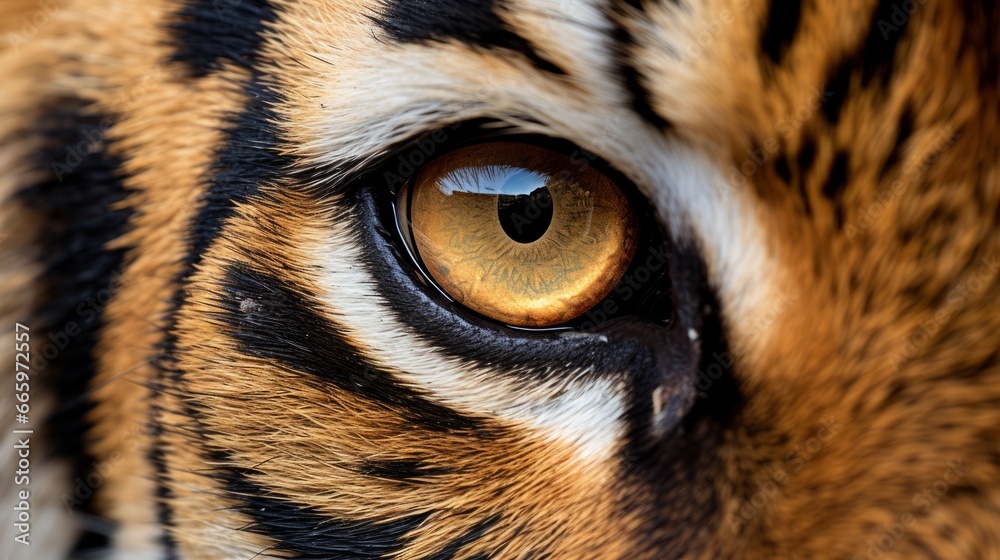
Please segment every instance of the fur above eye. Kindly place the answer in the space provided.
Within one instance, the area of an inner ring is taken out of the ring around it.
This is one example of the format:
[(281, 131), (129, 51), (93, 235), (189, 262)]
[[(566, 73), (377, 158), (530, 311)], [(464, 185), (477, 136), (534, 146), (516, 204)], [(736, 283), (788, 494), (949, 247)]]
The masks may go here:
[(520, 142), (490, 142), (459, 148), (426, 164), (400, 194), (402, 228), (428, 275), (450, 297), (470, 309), (493, 320), (519, 327), (550, 327), (576, 319), (607, 297), (629, 268), (639, 242), (639, 224), (631, 202), (619, 186), (601, 171), (553, 150)]

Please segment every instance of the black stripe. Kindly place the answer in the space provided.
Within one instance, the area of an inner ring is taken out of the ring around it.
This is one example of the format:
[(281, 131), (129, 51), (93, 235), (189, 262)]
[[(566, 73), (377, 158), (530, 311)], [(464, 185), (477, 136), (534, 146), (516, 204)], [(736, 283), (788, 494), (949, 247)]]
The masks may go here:
[(817, 149), (815, 138), (811, 136), (807, 135), (802, 138), (802, 144), (796, 156), (795, 161), (796, 167), (798, 174), (798, 182), (803, 208), (803, 212), (807, 217), (811, 217), (812, 213), (812, 209), (808, 189), (808, 177), (814, 163)]
[(478, 436), (487, 436), (486, 431), (477, 420), (430, 401), (413, 389), (392, 382), (392, 375), (371, 365), (364, 355), (336, 330), (335, 326), (314, 310), (322, 305), (281, 279), (234, 264), (227, 272), (224, 281), (224, 289), (227, 295), (221, 302), (221, 319), (232, 328), (231, 336), (240, 343), (242, 351), (248, 354), (276, 361), (291, 369), (316, 376), (344, 390), (395, 409), (406, 419), (426, 429), (438, 431), (475, 431)]
[(778, 176), (786, 185), (790, 185), (792, 180), (792, 171), (789, 162), (787, 152), (782, 152), (775, 157), (774, 169)]
[(366, 459), (357, 469), (358, 473), (367, 476), (402, 482), (417, 482), (427, 478), (451, 474), (455, 472), (453, 468), (429, 464), (423, 460), (417, 459), (388, 459), (384, 460), (372, 459)]
[(524, 55), (538, 70), (557, 75), (565, 75), (566, 71), (539, 53), (526, 38), (518, 34), (500, 17), (500, 13), (511, 9), (504, 0), (384, 0), (382, 8), (372, 19), (392, 40), (402, 43), (420, 43), (454, 41), (489, 50), (502, 49)]
[(457, 556), (466, 546), (473, 543), (497, 525), (501, 518), (501, 514), (494, 514), (478, 522), (464, 533), (457, 537), (442, 548), (438, 553), (428, 556), (426, 560), (451, 560)]
[[(186, 0), (175, 21), (169, 26), (176, 46), (170, 60), (187, 63), (196, 75), (202, 75), (218, 68), (221, 60), (231, 61), (251, 70), (252, 77), (244, 89), (247, 102), (243, 110), (232, 117), (225, 138), (217, 152), (207, 175), (208, 184), (191, 227), (188, 265), (177, 280), (181, 286), (220, 231), (225, 220), (233, 215), (236, 206), (257, 193), (262, 185), (281, 177), (291, 166), (289, 160), (277, 152), (278, 140), (275, 123), (279, 121), (273, 107), (279, 103), (278, 94), (262, 83), (261, 75), (256, 66), (263, 40), (262, 32), (278, 18), (274, 7), (268, 0)], [(184, 297), (177, 295), (175, 310)]]
[(657, 112), (652, 105), (652, 95), (644, 83), (646, 79), (632, 62), (631, 50), (636, 44), (635, 40), (631, 33), (625, 26), (624, 22), (628, 13), (635, 13), (634, 3), (624, 1), (613, 4), (608, 15), (613, 25), (611, 36), (614, 43), (612, 50), (614, 56), (613, 71), (621, 80), (622, 84), (628, 95), (628, 103), (631, 109), (645, 121), (661, 131), (671, 128), (670, 122)]
[(154, 405), (150, 416), (157, 419), (156, 429), (151, 438), (152, 443), (148, 457), (154, 468), (156, 511), (158, 525), (162, 532), (159, 537), (159, 542), (163, 546), (164, 560), (179, 560), (177, 544), (172, 532), (174, 528), (174, 513), (170, 502), (174, 496), (170, 484), (172, 480), (166, 462), (165, 447), (162, 443), (162, 427), (158, 424), (160, 412), (158, 406)]
[(892, 150), (881, 167), (880, 176), (884, 178), (888, 172), (900, 164), (906, 144), (913, 132), (915, 126), (914, 121), (915, 117), (911, 108), (907, 106), (901, 113), (896, 130), (896, 139)]
[(815, 139), (811, 136), (807, 135), (803, 137), (802, 144), (796, 157), (796, 164), (800, 177), (805, 177), (812, 168), (815, 159), (817, 147)]
[(962, 0), (957, 3), (964, 15), (965, 27), (961, 35), (963, 51), (974, 57), (978, 64), (978, 86), (981, 91), (992, 91), (995, 96), (1000, 85), (1000, 37), (997, 32), (1000, 27), (1000, 5), (994, 0)]
[(175, 50), (169, 60), (186, 63), (193, 76), (200, 77), (219, 69), (224, 60), (245, 68), (252, 68), (256, 65), (262, 41), (262, 35), (269, 24), (275, 22), (277, 18), (274, 6), (267, 0), (187, 0), (177, 14), (176, 20), (169, 27)]
[(838, 122), (841, 111), (846, 100), (852, 92), (852, 79), (856, 63), (852, 56), (837, 64), (830, 70), (824, 83), (824, 91), (828, 93), (826, 102), (821, 105), (821, 110), (827, 122), (834, 124)]
[(827, 179), (824, 183), (821, 189), (821, 194), (830, 201), (834, 214), (834, 219), (838, 228), (843, 226), (843, 205), (842, 196), (848, 184), (849, 178), (849, 154), (843, 151), (838, 151), (827, 175)]
[(323, 560), (358, 560), (386, 558), (398, 553), (405, 544), (404, 537), (427, 520), (429, 514), (416, 514), (384, 522), (375, 522), (330, 518), (309, 507), (300, 505), (249, 480), (246, 476), (230, 473), (224, 477), (229, 497), (238, 504), (236, 509), (252, 519), (253, 523), (240, 530), (265, 536), (276, 541), (274, 547), (262, 552), (262, 557), (283, 556), (274, 552), (292, 553), (295, 558)]
[[(106, 249), (107, 244), (124, 233), (131, 211), (117, 208), (126, 197), (120, 159), (109, 152), (105, 133), (112, 124), (112, 117), (96, 113), (86, 102), (75, 98), (56, 101), (56, 108), (35, 123), (36, 130), (23, 132), (24, 136), (39, 135), (45, 146), (32, 156), (35, 166), (46, 171), (40, 180), (18, 192), (15, 197), (40, 215), (39, 253), (43, 267), (44, 301), (35, 311), (31, 320), (33, 371), (56, 397), (57, 404), (50, 417), (45, 419), (46, 437), (55, 454), (73, 462), (73, 477), (85, 481), (91, 473), (94, 460), (86, 446), (86, 434), (92, 425), (86, 419), (94, 404), (90, 398), (89, 388), (96, 371), (94, 352), (107, 303), (116, 291), (125, 249)], [(76, 496), (83, 502), (77, 505), (81, 511), (94, 514), (91, 497)], [(93, 534), (85, 539), (102, 547), (106, 539)]]
[(837, 198), (843, 191), (847, 185), (848, 165), (848, 153), (839, 150), (836, 154), (827, 176), (827, 180), (821, 189), (822, 195), (828, 199), (833, 200)]
[(277, 152), (278, 140), (275, 124), (278, 119), (273, 107), (278, 102), (275, 93), (255, 79), (246, 88), (248, 100), (246, 108), (236, 116), (223, 145), (217, 154), (208, 176), (209, 184), (202, 197), (199, 209), (190, 228), (190, 247), (187, 260), (190, 265), (180, 279), (182, 284), (219, 233), (226, 219), (234, 215), (237, 205), (244, 203), (260, 191), (262, 186), (273, 182), (289, 173), (293, 165), (289, 158)]
[[(259, 192), (264, 185), (271, 184), (291, 171), (294, 162), (278, 152), (277, 115), (273, 109), (278, 99), (271, 89), (261, 83), (259, 76), (254, 76), (245, 87), (246, 104), (243, 110), (232, 117), (223, 142), (217, 150), (204, 180), (207, 184), (199, 200), (199, 207), (189, 226), (188, 245), (185, 264), (175, 280), (176, 287), (167, 314), (168, 322), (156, 365), (162, 374), (170, 374), (155, 381), (155, 389), (163, 389), (164, 384), (178, 386), (184, 373), (177, 368), (174, 359), (177, 343), (175, 328), (178, 311), (185, 305), (187, 296), (186, 282), (221, 231), (226, 220), (234, 216), (237, 206), (246, 203)], [(192, 408), (185, 410), (197, 419), (196, 411)]]
[(880, 0), (873, 15), (868, 35), (858, 55), (862, 72), (862, 86), (867, 87), (875, 78), (879, 79), (881, 87), (885, 87), (891, 78), (893, 68), (898, 49), (911, 21), (916, 14), (901, 17), (901, 3), (897, 0)]
[[(176, 313), (179, 304), (183, 299), (183, 290), (179, 289), (174, 292), (168, 316), (168, 328), (164, 329), (165, 334), (159, 348), (159, 355), (153, 363), (155, 370), (155, 377), (150, 383), (151, 397), (149, 417), (155, 429), (150, 435), (150, 448), (146, 457), (154, 467), (153, 476), (155, 487), (157, 523), (162, 530), (159, 540), (164, 549), (164, 560), (177, 560), (179, 556), (176, 540), (173, 535), (174, 519), (173, 507), (170, 502), (174, 497), (171, 489), (172, 477), (167, 466), (165, 450), (167, 446), (163, 439), (164, 428), (160, 422), (163, 409), (158, 397), (165, 391), (169, 379), (171, 388), (178, 387), (181, 372), (174, 367), (174, 351), (176, 347), (176, 336), (172, 329), (176, 323)], [(182, 414), (188, 418), (195, 419), (199, 418), (189, 400), (181, 400)]]
[(761, 48), (768, 57), (775, 65), (779, 65), (787, 49), (793, 40), (798, 29), (801, 19), (803, 0), (772, 0), (769, 5), (767, 17), (761, 38)]
[(831, 94), (822, 109), (827, 120), (832, 123), (836, 123), (843, 105), (847, 98), (853, 93), (852, 88), (859, 85), (863, 90), (876, 81), (875, 87), (880, 90), (885, 90), (891, 80), (894, 63), (899, 51), (899, 47), (911, 20), (920, 15), (916, 13), (907, 16), (901, 12), (899, 0), (880, 0), (873, 13), (868, 33), (858, 50), (845, 56), (843, 60), (831, 68), (824, 89)]

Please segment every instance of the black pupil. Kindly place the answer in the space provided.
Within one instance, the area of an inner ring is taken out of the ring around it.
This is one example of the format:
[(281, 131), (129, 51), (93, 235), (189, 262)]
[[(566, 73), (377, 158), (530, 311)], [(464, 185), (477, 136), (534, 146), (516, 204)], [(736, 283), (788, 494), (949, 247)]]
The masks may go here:
[(543, 186), (533, 190), (528, 194), (511, 195), (507, 194), (500, 194), (498, 198), (498, 214), (501, 225), (506, 234), (516, 242), (528, 244), (535, 241), (543, 235), (550, 225), (553, 213), (551, 195), (548, 188)]

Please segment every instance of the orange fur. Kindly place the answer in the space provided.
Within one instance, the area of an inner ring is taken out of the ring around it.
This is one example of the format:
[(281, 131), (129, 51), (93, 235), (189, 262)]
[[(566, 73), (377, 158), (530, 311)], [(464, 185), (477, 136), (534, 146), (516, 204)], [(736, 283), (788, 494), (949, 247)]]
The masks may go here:
[[(662, 558), (648, 543), (667, 534), (685, 549), (668, 551), (677, 558), (865, 558), (874, 543), (891, 535), (881, 558), (1000, 558), (1000, 269), (1000, 91), (980, 82), (991, 54), (971, 49), (968, 38), (995, 32), (1000, 22), (969, 22), (959, 1), (927, 0), (913, 15), (887, 84), (866, 86), (854, 75), (835, 122), (826, 119), (830, 75), (865, 39), (875, 0), (806, 2), (800, 27), (779, 63), (760, 62), (760, 34), (768, 3), (761, 0), (650, 1), (643, 12), (620, 12), (654, 109), (673, 125), (662, 134), (704, 156), (730, 183), (728, 196), (754, 226), (773, 271), (744, 271), (745, 285), (722, 285), (723, 257), (708, 238), (708, 224), (694, 224), (735, 362), (732, 371), (744, 404), (719, 436), (707, 429), (686, 437), (716, 442), (689, 471), (666, 472), (671, 493), (646, 499), (659, 488), (631, 472), (629, 462), (584, 457), (575, 445), (507, 419), (480, 417), (490, 437), (471, 431), (436, 432), (408, 422), (406, 407), (375, 402), (243, 351), (217, 311), (231, 302), (222, 277), (234, 262), (285, 281), (335, 325), (344, 322), (317, 294), (329, 236), (345, 218), (342, 199), (307, 196), (278, 181), (236, 208), (184, 285), (177, 285), (191, 241), (187, 231), (203, 200), (212, 161), (233, 115), (245, 108), (250, 71), (228, 62), (205, 77), (192, 77), (170, 56), (165, 23), (173, 20), (178, 3), (79, 0), (59, 10), (20, 48), (0, 50), (0, 116), (0, 198), (46, 174), (23, 163), (42, 141), (31, 123), (68, 95), (118, 117), (105, 140), (121, 159), (133, 217), (113, 247), (128, 248), (120, 286), (107, 308), (97, 347), (89, 446), (97, 460), (115, 465), (99, 495), (102, 513), (124, 527), (115, 544), (125, 556), (147, 554), (162, 534), (156, 511), (162, 500), (175, 512), (171, 533), (183, 558), (253, 557), (276, 546), (224, 490), (219, 469), (245, 471), (249, 480), (323, 516), (378, 523), (428, 512), (429, 518), (407, 534), (395, 559), (431, 557), (484, 519), (499, 516), (491, 529), (462, 547), (455, 557)], [(594, 149), (612, 163), (637, 125), (626, 117), (611, 119), (618, 90), (604, 72), (547, 33), (557, 2), (520, 1), (503, 19), (569, 75), (548, 77), (517, 56), (447, 43), (392, 45), (372, 29), (373, 2), (279, 1), (279, 19), (264, 31), (262, 73), (283, 96), (274, 107), (284, 148), (314, 176), (325, 176), (336, 154), (375, 158), (393, 141), (474, 117), (492, 117), (589, 146), (582, 127), (605, 116), (619, 127)], [(40, 218), (7, 201), (1, 211), (0, 318), (21, 317), (37, 303), (38, 251), (29, 241)], [(371, 458), (422, 461), (446, 475), (400, 482), (359, 473)], [(401, 99), (425, 95), (441, 110), (417, 120), (391, 120)], [(162, 451), (171, 495), (155, 497), (153, 447)], [(0, 8), (5, 34), (34, 4), (26, 2)], [(157, 361), (171, 320), (178, 339), (169, 365)], [(904, 118), (913, 121), (898, 163), (888, 166)], [(391, 90), (379, 77), (412, 75), (412, 89)], [(648, 525), (665, 503), (675, 527)], [(842, 160), (845, 176), (840, 190), (826, 187)], [(934, 502), (919, 497), (943, 481), (947, 492)], [(167, 428), (155, 439), (143, 427), (152, 418)], [(398, 135), (381, 144), (364, 135), (374, 130)], [(635, 181), (652, 201), (663, 186)], [(163, 366), (186, 372), (163, 384)], [(739, 169), (762, 153), (749, 175)], [(226, 451), (225, 461), (209, 459), (211, 451)], [(718, 508), (705, 515), (710, 494)], [(178, 289), (186, 300), (172, 309)]]

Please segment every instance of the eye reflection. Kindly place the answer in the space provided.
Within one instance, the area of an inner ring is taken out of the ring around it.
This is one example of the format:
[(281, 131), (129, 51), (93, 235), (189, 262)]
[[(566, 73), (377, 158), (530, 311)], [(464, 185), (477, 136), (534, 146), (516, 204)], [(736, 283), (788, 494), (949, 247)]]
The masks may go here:
[(553, 214), (551, 193), (546, 186), (546, 178), (540, 174), (524, 170), (515, 170), (504, 184), (498, 197), (498, 216), (504, 232), (513, 240), (524, 244), (533, 242), (542, 237), (551, 223)]
[(433, 161), (419, 172), (410, 187), (408, 213), (413, 243), (430, 276), (452, 298), (480, 314), (511, 325), (533, 327), (552, 326), (572, 320), (606, 297), (629, 265), (637, 242), (636, 218), (626, 197), (612, 181), (596, 170), (559, 153), (532, 145), (509, 142), (495, 142), (459, 149)]

